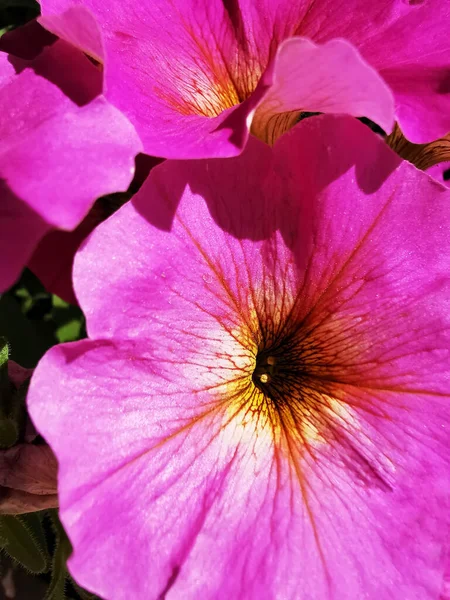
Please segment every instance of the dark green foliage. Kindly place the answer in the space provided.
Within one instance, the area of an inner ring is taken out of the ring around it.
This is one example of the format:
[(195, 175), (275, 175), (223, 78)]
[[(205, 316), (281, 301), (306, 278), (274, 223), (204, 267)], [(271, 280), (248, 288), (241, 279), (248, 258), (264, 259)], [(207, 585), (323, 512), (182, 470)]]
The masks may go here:
[(84, 316), (78, 307), (69, 305), (56, 296), (46, 292), (41, 283), (27, 268), (18, 283), (0, 298), (0, 335), (8, 339), (10, 350), (10, 359), (16, 361), (22, 366), (29, 368), (34, 367), (45, 352), (52, 346), (58, 343), (80, 339), (86, 336)]
[(0, 0), (0, 36), (7, 31), (23, 24), (38, 16), (40, 11), (39, 4), (34, 0)]
[(36, 514), (15, 516), (9, 515), (0, 515), (0, 546), (5, 551), (16, 561), (26, 569), (32, 573), (37, 574), (47, 571), (48, 567), (48, 556), (43, 529), (37, 512)]

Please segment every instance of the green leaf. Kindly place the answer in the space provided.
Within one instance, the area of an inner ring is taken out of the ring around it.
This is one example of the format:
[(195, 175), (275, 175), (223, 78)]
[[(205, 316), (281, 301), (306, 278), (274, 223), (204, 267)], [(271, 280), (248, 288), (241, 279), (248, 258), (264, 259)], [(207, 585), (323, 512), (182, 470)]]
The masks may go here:
[(21, 515), (21, 519), (25, 522), (27, 527), (32, 531), (34, 537), (42, 550), (46, 560), (47, 564), (47, 570), (49, 566), (50, 558), (48, 551), (46, 536), (42, 521), (46, 511), (41, 511), (39, 512), (29, 513)]
[(74, 341), (86, 336), (85, 329), (84, 330), (85, 321), (84, 316), (79, 307), (70, 305), (53, 294), (53, 308), (50, 315), (49, 315), (55, 327), (55, 336), (59, 343)]
[(63, 325), (56, 330), (56, 336), (59, 342), (62, 343), (75, 340), (79, 338), (82, 327), (81, 321), (74, 319)]
[(35, 574), (39, 574), (47, 571), (47, 555), (46, 548), (41, 547), (35, 534), (32, 530), (30, 522), (23, 517), (8, 515), (0, 515), (0, 545), (9, 555), (26, 569)]
[(5, 337), (0, 337), (0, 368), (6, 366), (7, 366), (8, 361), (9, 357), (9, 348), (7, 340)]
[(6, 33), (12, 29), (12, 27), (11, 25), (7, 25), (7, 26), (0, 28), (0, 38)]
[(0, 337), (0, 411), (7, 402), (11, 389), (8, 372), (9, 347), (7, 339), (4, 337)]
[(52, 567), (52, 578), (46, 594), (44, 600), (65, 600), (66, 596), (65, 594), (67, 570), (66, 569), (66, 561), (65, 550), (61, 548), (61, 543), (55, 552)]

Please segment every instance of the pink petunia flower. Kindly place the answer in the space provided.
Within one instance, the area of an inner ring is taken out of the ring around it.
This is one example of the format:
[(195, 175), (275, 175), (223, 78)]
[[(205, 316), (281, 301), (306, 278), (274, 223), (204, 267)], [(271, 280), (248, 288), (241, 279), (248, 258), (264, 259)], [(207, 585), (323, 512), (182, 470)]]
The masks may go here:
[(15, 50), (17, 55), (0, 52), (0, 198), (0, 292), (12, 284), (44, 235), (52, 229), (73, 230), (86, 215), (98, 196), (126, 189), (133, 176), (135, 155), (140, 151), (140, 142), (133, 127), (125, 117), (102, 96), (102, 75), (98, 68), (81, 52), (64, 41), (44, 39), (35, 28), (28, 26), (1, 43), (2, 48)]
[(138, 4), (133, 0), (40, 0), (42, 11), (41, 23), (50, 30), (86, 51), (105, 66), (105, 94), (134, 124), (148, 154), (172, 158), (196, 158), (237, 155), (245, 145), (249, 131), (270, 143), (297, 122), (301, 111), (343, 113), (370, 118), (387, 131), (391, 130), (395, 114), (405, 135), (413, 142), (429, 142), (450, 131), (450, 39), (448, 35), (449, 5), (441, 0), (351, 0), (344, 3), (333, 0), (208, 0), (144, 0)]
[(282, 136), (273, 149), (252, 138), (239, 158), (185, 162), (168, 161), (154, 169), (134, 200), (97, 228), (75, 259), (75, 289), (87, 319), (89, 340), (53, 347), (37, 366), (28, 397), (31, 416), (59, 459), (60, 514), (74, 548), (69, 567), (78, 582), (108, 600), (172, 598), (317, 600), (371, 598), (383, 600), (436, 600), (442, 587), (449, 530), (450, 449), (449, 318), (449, 244), (450, 192), (397, 156), (365, 126), (349, 117), (321, 116)]

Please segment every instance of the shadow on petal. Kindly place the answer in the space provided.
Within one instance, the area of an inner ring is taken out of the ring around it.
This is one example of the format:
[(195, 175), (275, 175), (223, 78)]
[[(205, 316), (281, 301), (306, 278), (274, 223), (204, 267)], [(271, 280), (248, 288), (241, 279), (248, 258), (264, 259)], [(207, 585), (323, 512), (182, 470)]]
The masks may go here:
[(13, 66), (17, 74), (29, 68), (37, 75), (56, 85), (63, 93), (67, 97), (79, 106), (84, 106), (102, 93), (102, 85), (103, 75), (101, 69), (93, 64), (83, 53), (64, 41), (59, 40), (50, 46), (45, 48), (34, 60), (28, 61), (10, 54), (9, 61)]

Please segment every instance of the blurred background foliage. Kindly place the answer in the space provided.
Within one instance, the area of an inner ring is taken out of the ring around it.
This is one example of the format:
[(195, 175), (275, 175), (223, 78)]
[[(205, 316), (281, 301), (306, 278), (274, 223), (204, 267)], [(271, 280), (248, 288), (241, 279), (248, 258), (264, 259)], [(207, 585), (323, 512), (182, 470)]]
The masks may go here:
[(86, 336), (84, 316), (79, 308), (68, 304), (56, 296), (47, 292), (37, 278), (26, 268), (19, 281), (7, 292), (0, 299), (0, 334), (8, 340), (10, 348), (10, 359), (25, 367), (30, 368), (34, 367), (45, 352), (52, 346), (58, 343), (77, 340)]

